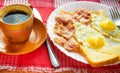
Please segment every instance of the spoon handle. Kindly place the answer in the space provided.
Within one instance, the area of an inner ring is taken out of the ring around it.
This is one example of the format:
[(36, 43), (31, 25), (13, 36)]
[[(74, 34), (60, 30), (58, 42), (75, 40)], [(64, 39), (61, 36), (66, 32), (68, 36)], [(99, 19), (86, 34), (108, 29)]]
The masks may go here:
[(58, 59), (51, 46), (47, 39), (46, 40), (45, 42), (48, 50), (48, 51), (50, 59), (52, 66), (56, 68), (60, 66), (60, 63)]

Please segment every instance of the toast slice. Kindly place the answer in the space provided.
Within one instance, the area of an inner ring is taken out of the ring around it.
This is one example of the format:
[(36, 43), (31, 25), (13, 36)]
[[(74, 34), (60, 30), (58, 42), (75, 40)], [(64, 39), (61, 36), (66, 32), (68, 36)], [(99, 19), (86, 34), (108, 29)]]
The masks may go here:
[(93, 67), (97, 67), (105, 65), (112, 64), (118, 61), (118, 56), (104, 53), (99, 52), (93, 49), (86, 48), (81, 45), (80, 44), (80, 48), (79, 49), (81, 54), (85, 57), (89, 64)]
[(119, 62), (120, 60), (120, 44), (115, 46), (114, 46), (110, 48), (100, 49), (99, 51), (101, 52), (110, 54), (115, 55), (119, 57)]

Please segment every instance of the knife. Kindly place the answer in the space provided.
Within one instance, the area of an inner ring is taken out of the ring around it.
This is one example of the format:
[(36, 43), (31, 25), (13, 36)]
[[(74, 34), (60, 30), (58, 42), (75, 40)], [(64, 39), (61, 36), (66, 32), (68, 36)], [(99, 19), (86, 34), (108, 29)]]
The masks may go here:
[[(47, 38), (45, 42), (48, 50), (48, 51), (51, 63), (53, 67), (58, 68), (60, 65), (60, 63), (58, 59), (51, 46)], [(43, 21), (39, 12), (36, 8), (33, 8), (33, 12), (35, 17), (42, 21)]]

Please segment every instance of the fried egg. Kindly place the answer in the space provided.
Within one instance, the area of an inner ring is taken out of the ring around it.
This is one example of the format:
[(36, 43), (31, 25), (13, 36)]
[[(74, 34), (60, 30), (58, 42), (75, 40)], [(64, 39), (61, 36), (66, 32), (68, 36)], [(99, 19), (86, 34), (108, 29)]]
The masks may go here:
[(113, 21), (106, 17), (101, 15), (93, 14), (91, 16), (92, 24), (93, 28), (94, 28), (98, 31), (102, 33), (103, 33), (104, 36), (109, 37), (108, 40), (109, 38), (110, 42), (114, 43), (113, 42), (119, 43), (118, 42), (120, 43), (120, 31), (118, 27), (117, 27)]
[(92, 28), (91, 27), (90, 25), (85, 25), (80, 23), (76, 23), (74, 24), (75, 28), (75, 35), (74, 35), (78, 42), (82, 42), (84, 46), (85, 46), (92, 49), (97, 49), (95, 50), (100, 49), (104, 48), (109, 47), (109, 42), (107, 42), (107, 41), (103, 35)]
[(95, 27), (96, 29), (100, 31), (109, 33), (110, 34), (116, 34), (118, 30), (118, 28), (113, 21), (112, 21), (108, 18), (104, 16), (93, 14), (91, 16), (92, 23)]

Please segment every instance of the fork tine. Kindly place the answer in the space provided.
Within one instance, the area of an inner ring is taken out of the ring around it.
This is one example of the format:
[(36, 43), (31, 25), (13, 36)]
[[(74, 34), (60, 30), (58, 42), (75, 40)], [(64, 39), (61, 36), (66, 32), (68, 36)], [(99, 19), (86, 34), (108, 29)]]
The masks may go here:
[(116, 14), (116, 18), (117, 16), (119, 19), (120, 15), (120, 14), (117, 8), (115, 7), (114, 6), (114, 10)]
[(112, 18), (114, 21), (114, 16), (115, 18), (114, 14), (115, 14), (113, 10), (113, 8), (110, 8), (109, 10)]
[(115, 19), (120, 18), (120, 14), (117, 8), (115, 7), (111, 8), (109, 10), (111, 14), (112, 19)]
[(120, 27), (120, 14), (117, 8), (115, 7), (113, 7), (109, 9), (112, 19), (116, 25)]

